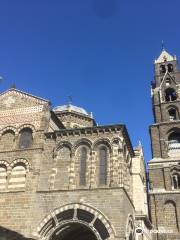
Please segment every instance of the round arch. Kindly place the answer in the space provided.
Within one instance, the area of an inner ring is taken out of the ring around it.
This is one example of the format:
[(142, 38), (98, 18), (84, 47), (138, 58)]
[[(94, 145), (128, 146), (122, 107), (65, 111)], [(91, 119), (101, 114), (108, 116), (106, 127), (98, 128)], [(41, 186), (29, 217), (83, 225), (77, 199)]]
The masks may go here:
[(9, 170), (10, 172), (10, 165), (7, 161), (3, 160), (0, 160), (0, 166), (5, 166), (8, 172)]
[(174, 128), (170, 128), (166, 133), (167, 137), (169, 137), (169, 135), (170, 135), (174, 132), (180, 133), (180, 128), (176, 127), (172, 127)]
[(11, 169), (18, 164), (22, 164), (26, 167), (26, 171), (29, 172), (30, 170), (31, 168), (32, 170), (32, 167), (29, 162), (25, 159), (21, 158), (19, 158), (14, 160), (13, 160), (10, 165), (10, 167)]
[[(56, 209), (47, 216), (43, 220), (38, 227), (35, 235), (38, 239), (43, 240), (43, 239), (50, 240), (56, 240), (54, 233), (61, 233), (65, 227), (69, 227), (69, 231), (74, 230), (81, 228), (92, 236), (94, 236), (93, 240), (100, 240), (113, 239), (115, 235), (112, 227), (108, 219), (98, 210), (86, 204), (78, 203), (68, 204)], [(63, 239), (66, 240), (66, 238)]]
[(34, 126), (35, 125), (29, 124), (25, 124), (21, 125), (18, 129), (18, 133), (19, 133), (24, 129), (26, 128), (31, 130), (32, 132), (32, 134), (34, 134), (36, 130)]
[(53, 157), (56, 157), (58, 153), (58, 152), (61, 148), (65, 147), (69, 149), (71, 156), (72, 154), (72, 144), (71, 143), (67, 141), (62, 141), (64, 142), (59, 142), (55, 148), (54, 147), (53, 153)]
[(11, 131), (15, 134), (13, 135), (17, 135), (18, 132), (16, 128), (12, 126), (8, 126), (8, 127), (3, 128), (0, 132), (1, 137), (5, 132), (10, 131)]
[(110, 140), (107, 138), (101, 138), (96, 141), (94, 143), (92, 147), (93, 150), (96, 150), (99, 146), (103, 145), (107, 147), (108, 148), (110, 153), (112, 153), (112, 148)]
[(60, 240), (58, 239), (65, 240), (75, 240), (73, 239), (80, 240), (95, 240), (99, 239), (99, 235), (95, 232), (86, 224), (82, 222), (75, 222), (69, 221), (57, 227), (57, 228), (49, 238), (49, 240)]
[(92, 143), (89, 139), (85, 138), (83, 138), (79, 140), (74, 144), (73, 148), (72, 152), (73, 150), (73, 153), (75, 153), (77, 149), (81, 146), (85, 146), (88, 147), (88, 148), (91, 152), (92, 147)]

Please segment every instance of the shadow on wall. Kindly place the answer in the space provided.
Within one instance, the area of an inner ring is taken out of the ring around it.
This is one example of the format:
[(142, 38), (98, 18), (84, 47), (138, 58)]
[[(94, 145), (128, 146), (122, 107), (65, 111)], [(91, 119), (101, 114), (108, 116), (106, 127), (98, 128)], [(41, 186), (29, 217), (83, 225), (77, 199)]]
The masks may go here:
[(16, 232), (5, 228), (0, 226), (0, 240), (34, 240), (36, 239), (28, 238), (27, 238)]

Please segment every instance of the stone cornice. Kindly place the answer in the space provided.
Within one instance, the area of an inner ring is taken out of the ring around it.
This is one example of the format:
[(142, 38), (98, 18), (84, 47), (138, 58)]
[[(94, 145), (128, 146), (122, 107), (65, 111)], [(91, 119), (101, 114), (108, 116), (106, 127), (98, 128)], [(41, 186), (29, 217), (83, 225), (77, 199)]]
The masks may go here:
[(149, 193), (147, 194), (152, 195), (161, 195), (164, 194), (162, 195), (171, 194), (178, 194), (179, 195), (180, 194), (180, 190), (177, 190), (167, 191), (164, 189), (156, 189), (152, 190), (149, 190)]
[(66, 115), (64, 116), (69, 115), (71, 115), (76, 117), (80, 117), (79, 116), (83, 118), (81, 119), (85, 119), (88, 120), (86, 119), (90, 120), (94, 120), (93, 119), (90, 115), (86, 115), (78, 112), (78, 113), (72, 110), (70, 111), (66, 110), (62, 111), (57, 111), (59, 110), (53, 112), (57, 115), (63, 116)]
[(151, 127), (149, 128), (153, 127), (165, 125), (170, 125), (175, 124), (179, 125), (180, 124), (180, 120), (172, 120), (174, 121), (169, 121), (157, 123), (155, 123), (149, 126)]
[(124, 138), (128, 148), (131, 154), (131, 156), (134, 156), (134, 152), (129, 136), (125, 125), (121, 124), (118, 124), (114, 125), (96, 126), (91, 127), (87, 127), (70, 129), (61, 129), (57, 131), (46, 133), (45, 134), (46, 138), (56, 139), (58, 137), (67, 136), (84, 135), (91, 135), (95, 133), (98, 135), (104, 133), (102, 134), (109, 132), (109, 133), (114, 132), (112, 133), (122, 132), (122, 134)]

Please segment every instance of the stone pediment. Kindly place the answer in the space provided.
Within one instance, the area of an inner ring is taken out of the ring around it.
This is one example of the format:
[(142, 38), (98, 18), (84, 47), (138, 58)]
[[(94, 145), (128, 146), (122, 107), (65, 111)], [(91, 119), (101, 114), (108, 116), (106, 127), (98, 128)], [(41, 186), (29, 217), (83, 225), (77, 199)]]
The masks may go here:
[(7, 110), (27, 108), (27, 112), (28, 110), (28, 108), (34, 107), (39, 105), (43, 105), (42, 106), (50, 104), (48, 100), (43, 99), (32, 95), (13, 88), (12, 88), (1, 94), (0, 95), (0, 107), (1, 111)]
[(42, 119), (47, 109), (49, 112), (49, 108), (50, 102), (46, 100), (32, 95), (13, 88), (1, 94), (0, 95), (0, 128), (4, 129), (4, 128), (8, 126), (12, 126), (18, 128), (23, 124), (32, 124), (36, 129), (40, 128)]

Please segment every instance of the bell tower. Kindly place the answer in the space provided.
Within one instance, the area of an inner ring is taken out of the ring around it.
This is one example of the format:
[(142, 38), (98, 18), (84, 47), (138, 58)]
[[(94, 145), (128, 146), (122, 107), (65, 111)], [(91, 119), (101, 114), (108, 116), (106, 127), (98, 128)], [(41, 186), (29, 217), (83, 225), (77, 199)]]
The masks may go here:
[(154, 80), (151, 87), (152, 106), (154, 117), (154, 124), (150, 125), (150, 130), (152, 153), (153, 159), (149, 161), (148, 165), (149, 169), (149, 173), (150, 193), (149, 192), (151, 214), (152, 222), (155, 229), (160, 231), (154, 235), (154, 239), (180, 239), (179, 229), (180, 231), (180, 72), (178, 68), (178, 62), (176, 56), (173, 56), (163, 49), (159, 57), (154, 61)]
[[(178, 129), (180, 126), (180, 120), (179, 116), (180, 108), (180, 73), (178, 67), (178, 62), (175, 56), (171, 56), (167, 51), (163, 49), (159, 57), (155, 62), (154, 66), (155, 70), (155, 80), (152, 84), (152, 101), (154, 117), (154, 124), (150, 127), (150, 131), (152, 143), (152, 148), (153, 158), (164, 158), (172, 156), (176, 156), (178, 152), (177, 145), (178, 142), (176, 142), (176, 148), (175, 145), (175, 141), (174, 142), (174, 146), (172, 140), (176, 140), (178, 141)], [(179, 153), (180, 155), (180, 148)]]

